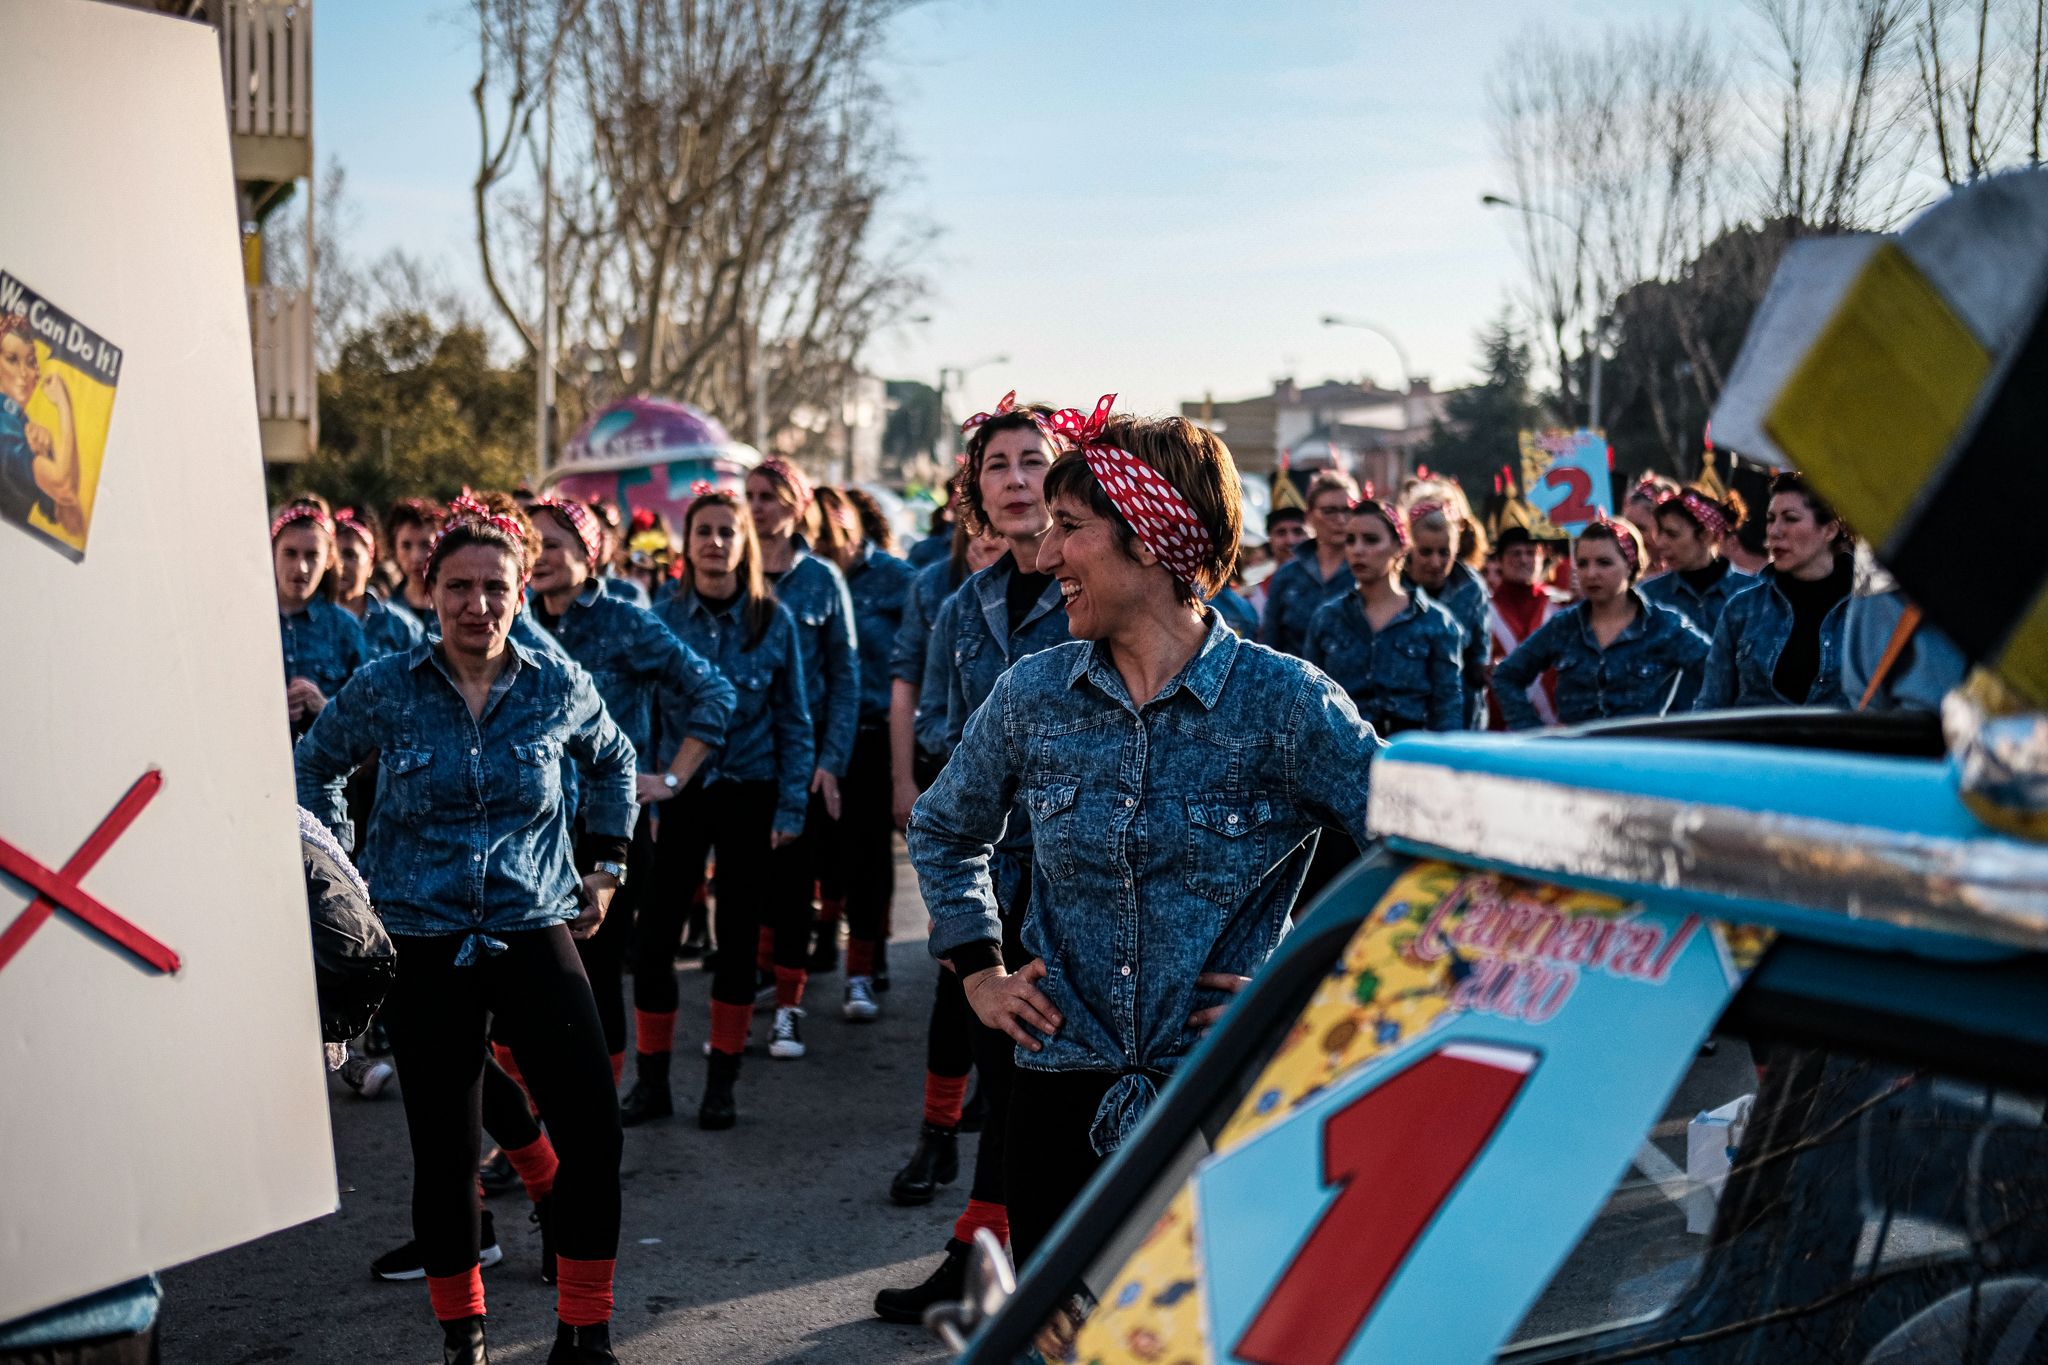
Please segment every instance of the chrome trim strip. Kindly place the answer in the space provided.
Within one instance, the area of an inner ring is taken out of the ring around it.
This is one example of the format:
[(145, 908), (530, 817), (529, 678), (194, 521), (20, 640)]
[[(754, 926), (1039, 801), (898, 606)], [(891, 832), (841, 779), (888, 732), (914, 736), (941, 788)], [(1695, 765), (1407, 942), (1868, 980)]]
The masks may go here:
[(1705, 895), (1832, 912), (1856, 920), (2037, 949), (2048, 948), (2048, 849), (1988, 834), (1980, 840), (1925, 836), (1829, 820), (1659, 798), (1383, 758), (1373, 766), (1368, 818), (1370, 832), (1526, 870), (1531, 874), (1632, 883)]

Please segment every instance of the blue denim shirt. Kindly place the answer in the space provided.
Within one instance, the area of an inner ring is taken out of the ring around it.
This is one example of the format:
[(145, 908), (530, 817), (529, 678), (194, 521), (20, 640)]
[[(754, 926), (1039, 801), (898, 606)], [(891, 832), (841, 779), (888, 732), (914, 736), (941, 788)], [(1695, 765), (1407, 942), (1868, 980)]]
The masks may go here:
[[(1756, 583), (1755, 577), (1736, 568), (1725, 559), (1720, 559), (1724, 568), (1720, 577), (1703, 591), (1697, 590), (1676, 571), (1666, 572), (1642, 584), (1640, 589), (1649, 600), (1677, 611), (1711, 640), (1728, 600)], [(1688, 677), (1671, 705), (1674, 712), (1690, 711), (1694, 707), (1700, 687), (1701, 678)]]
[[(683, 643), (710, 661), (734, 687), (736, 695), (723, 749), (705, 765), (704, 781), (774, 781), (779, 794), (773, 830), (790, 835), (802, 834), (808, 810), (809, 788), (815, 768), (814, 729), (809, 709), (796, 623), (786, 607), (777, 606), (770, 626), (750, 649), (743, 602), (737, 600), (722, 612), (713, 612), (694, 592), (686, 589), (664, 598), (654, 613)], [(658, 766), (666, 767), (680, 743), (664, 732)]]
[(735, 688), (710, 662), (679, 639), (653, 612), (631, 605), (597, 580), (589, 581), (557, 621), (554, 633), (568, 653), (589, 673), (610, 713), (635, 748), (640, 772), (655, 771), (655, 721), (657, 706), (672, 751), (683, 738), (697, 738), (716, 748), (724, 742), (735, 702)]
[(1041, 1070), (1121, 1073), (1098, 1112), (1092, 1136), (1098, 1151), (1109, 1152), (1128, 1134), (1154, 1092), (1149, 1073), (1171, 1072), (1200, 1040), (1186, 1017), (1227, 997), (1194, 984), (1204, 971), (1252, 975), (1280, 942), (1321, 826), (1338, 826), (1365, 840), (1369, 763), (1382, 744), (1335, 682), (1305, 663), (1239, 638), (1211, 611), (1208, 634), (1195, 658), (1154, 699), (1135, 707), (1104, 645), (1081, 641), (1033, 654), (1006, 672), (971, 721), (946, 770), (914, 807), (907, 838), (933, 928), (930, 951), (942, 958), (969, 944), (998, 942), (1000, 930), (989, 865), (1015, 805), (1028, 807), (1038, 832), (1023, 943), (1048, 969), (1042, 987), (1065, 1020), (1040, 1053), (1018, 1051), (1017, 1065)]
[(395, 653), (405, 653), (426, 640), (427, 632), (417, 616), (404, 605), (387, 601), (372, 592), (365, 597), (365, 613), (360, 623), (369, 657), (374, 659)]
[(1468, 728), (1461, 664), (1464, 633), (1445, 607), (1420, 591), (1412, 592), (1406, 605), (1383, 630), (1373, 630), (1357, 591), (1323, 604), (1312, 616), (1301, 657), (1327, 673), (1347, 692), (1360, 712), (1382, 736), (1410, 729), (1457, 730)]
[(646, 588), (633, 578), (608, 573), (598, 576), (597, 581), (605, 595), (644, 609), (651, 609), (651, 598)]
[(1823, 618), (1820, 633), (1820, 661), (1814, 680), (1805, 698), (1786, 698), (1775, 686), (1773, 673), (1793, 629), (1793, 607), (1776, 585), (1777, 570), (1767, 565), (1748, 587), (1728, 600), (1712, 638), (1712, 646), (1695, 706), (1699, 710), (1780, 706), (1801, 704), (1839, 708), (1851, 705), (1841, 686), (1843, 630), (1852, 596), (1837, 603)]
[(302, 610), (291, 615), (279, 614), (285, 680), (302, 677), (312, 681), (330, 701), (370, 656), (362, 627), (348, 611), (323, 599), (315, 598)]
[(815, 727), (815, 766), (843, 778), (851, 753), (860, 715), (861, 681), (854, 608), (846, 582), (836, 567), (811, 553), (801, 536), (795, 538), (795, 558), (790, 568), (779, 575), (768, 575), (778, 598), (794, 619), (802, 658), (805, 689)]
[(1356, 583), (1347, 563), (1341, 559), (1331, 577), (1321, 577), (1314, 539), (1299, 543), (1293, 556), (1270, 576), (1261, 642), (1299, 657), (1305, 644), (1310, 618), (1323, 603), (1353, 591)]
[(1665, 714), (1677, 689), (1690, 677), (1696, 679), (1708, 653), (1708, 638), (1676, 611), (1650, 602), (1639, 587), (1629, 589), (1638, 606), (1637, 618), (1603, 649), (1591, 630), (1588, 605), (1582, 602), (1557, 613), (1496, 667), (1494, 693), (1510, 730), (1531, 729), (1542, 723), (1525, 690), (1547, 669), (1556, 669), (1556, 706), (1560, 724), (1575, 724), (1602, 718)]
[(944, 689), (928, 689), (927, 657), (935, 632), (937, 615), (958, 587), (950, 559), (918, 569), (906, 598), (902, 622), (890, 654), (892, 679), (908, 682), (917, 692), (917, 703), (913, 715), (913, 731), (917, 747), (927, 754), (943, 755), (946, 742)]
[(400, 935), (468, 934), (455, 961), (462, 966), (504, 947), (495, 935), (536, 929), (575, 918), (580, 907), (562, 760), (572, 758), (583, 774), (582, 820), (592, 834), (629, 839), (637, 818), (632, 747), (607, 712), (589, 676), (576, 664), (513, 644), (478, 717), (473, 717), (434, 645), (422, 644), (406, 655), (385, 657), (362, 668), (323, 711), (295, 749), (298, 801), (349, 846), (357, 844), (343, 795), (347, 778), (375, 752), (380, 758), (379, 806), (356, 859), (389, 932)]
[(1461, 661), (1466, 705), (1466, 728), (1484, 728), (1486, 690), (1488, 683), (1489, 642), (1487, 619), (1490, 597), (1483, 578), (1463, 562), (1454, 560), (1444, 586), (1438, 591), (1430, 594), (1410, 579), (1403, 579), (1411, 589), (1421, 591), (1446, 608), (1463, 632)]
[(1245, 598), (1227, 584), (1210, 601), (1227, 625), (1242, 638), (1256, 640), (1260, 629), (1260, 622), (1257, 612)]
[(953, 537), (952, 532), (948, 531), (924, 536), (912, 544), (906, 557), (908, 563), (917, 571), (950, 557)]
[(861, 555), (844, 575), (853, 605), (861, 682), (859, 715), (862, 725), (887, 723), (892, 687), (892, 660), (916, 573), (906, 562), (863, 542)]

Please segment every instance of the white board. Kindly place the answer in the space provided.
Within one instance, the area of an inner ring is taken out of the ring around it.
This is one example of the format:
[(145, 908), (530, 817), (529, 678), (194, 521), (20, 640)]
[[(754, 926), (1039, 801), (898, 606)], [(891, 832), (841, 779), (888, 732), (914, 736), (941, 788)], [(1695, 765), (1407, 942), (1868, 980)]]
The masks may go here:
[[(331, 1212), (336, 1192), (298, 840), (246, 314), (217, 39), (207, 27), (87, 0), (0, 5), (0, 52), (7, 53), (5, 193), (0, 195), (0, 267), (121, 353), (83, 553), (0, 517), (0, 841), (58, 870), (146, 770), (161, 770), (162, 788), (79, 885), (183, 959), (175, 975), (155, 971), (61, 911), (0, 970), (0, 1321)], [(31, 900), (20, 880), (0, 874), (0, 932)]]

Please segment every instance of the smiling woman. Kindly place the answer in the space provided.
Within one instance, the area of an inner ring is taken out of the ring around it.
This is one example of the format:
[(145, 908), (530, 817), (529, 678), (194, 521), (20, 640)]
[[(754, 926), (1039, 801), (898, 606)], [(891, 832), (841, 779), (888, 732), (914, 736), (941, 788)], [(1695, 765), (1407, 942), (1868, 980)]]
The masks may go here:
[[(1055, 582), (1076, 639), (1011, 665), (967, 723), (949, 765), (913, 810), (909, 845), (934, 927), (931, 950), (957, 967), (976, 1017), (1014, 1042), (1016, 1066), (1003, 1146), (1011, 1244), (1023, 1263), (1101, 1163), (1141, 1120), (1152, 1097), (1280, 939), (1321, 825), (1363, 833), (1369, 763), (1380, 744), (1344, 693), (1311, 666), (1238, 638), (1206, 603), (1235, 561), (1240, 525), (1237, 470), (1223, 441), (1179, 417), (1150, 421), (1112, 415), (1106, 398), (1091, 417), (1063, 411), (1046, 426), (1079, 448), (1054, 464), (1043, 485), (1051, 516), (1036, 562)], [(1030, 898), (1019, 935), (1023, 964), (1005, 960), (992, 861), (1017, 806), (1031, 816)]]

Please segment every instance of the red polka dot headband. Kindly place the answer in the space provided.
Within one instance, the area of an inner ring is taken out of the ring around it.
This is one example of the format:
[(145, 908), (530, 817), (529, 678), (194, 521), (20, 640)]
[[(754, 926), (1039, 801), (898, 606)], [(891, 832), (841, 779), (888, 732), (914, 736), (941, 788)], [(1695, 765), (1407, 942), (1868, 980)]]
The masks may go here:
[(1711, 535), (1725, 538), (1733, 528), (1725, 511), (1718, 505), (1691, 489), (1685, 489), (1665, 497), (1657, 506), (1660, 512), (1666, 508), (1682, 510)]
[(1155, 469), (1127, 451), (1099, 442), (1117, 395), (1105, 394), (1086, 419), (1076, 409), (1059, 410), (1041, 424), (1048, 435), (1074, 444), (1115, 508), (1136, 533), (1138, 540), (1182, 582), (1196, 585), (1213, 551), (1212, 535), (1183, 495)]
[(328, 514), (317, 506), (299, 502), (280, 510), (270, 525), (270, 538), (274, 541), (283, 530), (297, 522), (306, 521), (313, 523), (317, 529), (333, 534), (335, 527)]
[[(962, 421), (960, 429), (963, 435), (970, 433), (982, 425), (994, 419), (1008, 415), (1017, 410), (1017, 392), (1013, 389), (1005, 394), (992, 411), (976, 413)], [(1037, 420), (1036, 414), (1031, 414), (1027, 409), (1027, 414)]]
[(334, 520), (337, 533), (347, 532), (360, 538), (365, 544), (374, 546), (375, 538), (367, 525), (360, 520), (354, 508), (346, 506), (335, 513)]
[(603, 556), (603, 530), (596, 515), (585, 505), (574, 500), (546, 496), (535, 500), (533, 505), (557, 513), (577, 536), (583, 547), (587, 561), (594, 568)]
[[(1634, 526), (1624, 520), (1614, 518), (1603, 513), (1588, 526), (1587, 530), (1603, 532), (1602, 538), (1610, 538), (1632, 577), (1639, 570), (1640, 564), (1638, 551), (1639, 543)], [(1587, 532), (1581, 532), (1582, 539)]]
[(526, 530), (511, 516), (494, 511), (466, 490), (448, 503), (446, 521), (435, 539), (435, 550), (446, 536), (463, 522), (480, 522), (506, 535), (521, 547), (522, 559), (526, 543)]
[[(1400, 510), (1387, 501), (1368, 496), (1353, 504), (1353, 513), (1366, 512), (1378, 516), (1389, 526), (1399, 547), (1405, 550), (1409, 544), (1409, 517), (1402, 514)], [(1429, 504), (1433, 508), (1439, 505)]]

